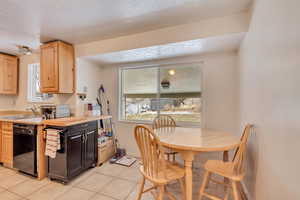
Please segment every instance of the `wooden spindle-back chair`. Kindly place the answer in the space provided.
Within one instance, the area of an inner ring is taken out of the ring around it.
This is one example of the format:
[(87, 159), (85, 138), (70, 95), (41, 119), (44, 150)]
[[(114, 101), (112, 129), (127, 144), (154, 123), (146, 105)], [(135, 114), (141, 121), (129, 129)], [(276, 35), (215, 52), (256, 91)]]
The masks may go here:
[(174, 119), (171, 116), (167, 115), (160, 115), (156, 117), (153, 121), (153, 123), (152, 128), (154, 129), (168, 127), (176, 127), (176, 123)]
[[(241, 138), (241, 142), (236, 150), (232, 162), (227, 162), (216, 160), (209, 160), (205, 163), (204, 167), (206, 171), (205, 172), (202, 184), (200, 188), (199, 195), (199, 200), (201, 200), (204, 196), (211, 199), (216, 200), (221, 200), (221, 198), (212, 195), (205, 192), (205, 190), (210, 180), (214, 182), (219, 184), (223, 184), (226, 188), (226, 193), (223, 200), (228, 200), (229, 190), (230, 186), (233, 193), (234, 200), (239, 200), (239, 192), (245, 198), (245, 193), (241, 185), (241, 181), (242, 181), (246, 173), (244, 164), (246, 152), (247, 143), (251, 128), (254, 126), (249, 124), (245, 128)], [(211, 174), (216, 174), (224, 177), (230, 181), (230, 184), (221, 182), (213, 179), (211, 179)]]
[[(165, 160), (163, 154), (164, 156), (164, 150), (161, 146), (159, 140), (151, 130), (144, 126), (135, 126), (134, 135), (141, 155), (142, 163), (140, 170), (143, 176), (141, 185), (140, 190), (138, 194), (137, 200), (140, 200), (143, 193), (150, 191), (153, 189), (159, 189), (159, 194), (155, 198), (159, 200), (162, 200), (165, 192), (172, 199), (176, 198), (172, 194), (167, 191), (165, 186), (169, 183), (175, 180), (178, 180), (183, 190), (184, 191), (184, 187), (182, 182), (185, 175), (184, 169)], [(154, 186), (148, 189), (144, 190), (145, 181), (146, 179), (150, 181)], [(183, 191), (183, 197), (185, 195)]]
[[(174, 128), (176, 127), (176, 123), (174, 119), (171, 116), (167, 115), (158, 115), (153, 121), (152, 127), (153, 129), (166, 128)], [(171, 155), (174, 163), (176, 159), (176, 155), (178, 152), (173, 151), (169, 149), (166, 149), (165, 153), (167, 156), (168, 160), (170, 160), (170, 157)]]

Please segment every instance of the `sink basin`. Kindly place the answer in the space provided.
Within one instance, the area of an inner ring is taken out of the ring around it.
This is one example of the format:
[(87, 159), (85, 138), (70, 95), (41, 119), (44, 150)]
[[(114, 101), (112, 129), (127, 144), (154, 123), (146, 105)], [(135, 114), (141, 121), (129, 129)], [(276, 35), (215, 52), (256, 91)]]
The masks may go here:
[(42, 117), (36, 117), (32, 118), (25, 118), (17, 120), (18, 121), (23, 122), (36, 123), (40, 123), (44, 120), (43, 119)]
[(12, 115), (10, 116), (1, 116), (0, 119), (16, 120), (23, 119), (27, 119), (36, 118), (36, 116), (32, 115)]

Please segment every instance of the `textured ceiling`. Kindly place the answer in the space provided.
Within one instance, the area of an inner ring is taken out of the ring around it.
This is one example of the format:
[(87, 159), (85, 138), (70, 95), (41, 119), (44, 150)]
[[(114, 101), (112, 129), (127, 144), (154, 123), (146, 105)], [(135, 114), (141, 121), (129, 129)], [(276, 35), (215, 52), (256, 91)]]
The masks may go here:
[(104, 54), (94, 56), (86, 57), (85, 58), (93, 62), (101, 64), (109, 64), (122, 63), (137, 62), (175, 57), (182, 56), (196, 55), (207, 53), (226, 51), (235, 50), (239, 48), (240, 44), (244, 37), (245, 33), (237, 33), (223, 36), (213, 37), (188, 41), (155, 46), (143, 48), (135, 49)]
[(217, 17), (228, 15), (242, 11), (248, 8), (252, 0), (89, 0), (85, 1), (81, 0), (1, 0), (0, 13), (0, 51), (11, 53), (16, 53), (16, 44), (23, 45), (27, 45), (33, 48), (37, 48), (41, 42), (57, 39), (64, 40), (68, 42), (76, 44), (141, 32), (195, 21), (206, 18)]

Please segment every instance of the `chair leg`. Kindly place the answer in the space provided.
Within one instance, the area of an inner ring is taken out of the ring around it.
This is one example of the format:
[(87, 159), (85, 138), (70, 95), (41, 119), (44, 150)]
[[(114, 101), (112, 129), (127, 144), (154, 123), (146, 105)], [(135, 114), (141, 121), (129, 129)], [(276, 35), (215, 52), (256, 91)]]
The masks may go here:
[(159, 186), (159, 194), (157, 200), (163, 200), (165, 190), (165, 186), (163, 185), (161, 186)]
[(173, 153), (173, 163), (175, 163), (176, 159), (176, 155), (177, 154)]
[(176, 200), (176, 198), (173, 194), (168, 191), (166, 185), (165, 187), (165, 191), (167, 195), (167, 197), (171, 200)]
[(239, 200), (239, 198), (237, 186), (237, 182), (235, 181), (231, 181), (231, 182), (233, 193), (234, 200)]
[(203, 194), (208, 183), (210, 178), (210, 174), (212, 174), (208, 171), (206, 171), (204, 175), (203, 181), (199, 191), (199, 200), (201, 200), (203, 196)]
[(186, 198), (185, 186), (184, 181), (183, 179), (179, 179), (179, 181), (182, 193), (182, 200), (185, 200)]
[(248, 200), (247, 196), (242, 185), (240, 181), (238, 183), (237, 181), (237, 186), (242, 200)]
[(137, 200), (141, 200), (142, 195), (144, 190), (145, 181), (145, 177), (143, 175), (142, 180), (139, 191), (137, 198)]
[(229, 196), (230, 188), (226, 187), (225, 189), (225, 193), (224, 200), (228, 200)]

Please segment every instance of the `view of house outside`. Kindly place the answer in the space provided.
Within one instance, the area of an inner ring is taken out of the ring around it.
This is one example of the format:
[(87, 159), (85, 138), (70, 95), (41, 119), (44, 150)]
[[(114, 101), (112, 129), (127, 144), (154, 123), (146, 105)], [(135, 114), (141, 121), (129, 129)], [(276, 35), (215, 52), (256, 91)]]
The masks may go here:
[[(165, 114), (169, 115), (175, 119), (175, 121), (190, 122), (200, 122), (201, 112), (201, 98), (163, 98), (165, 99), (160, 99), (161, 101), (159, 105), (160, 109), (160, 114)], [(157, 110), (159, 100), (155, 99), (145, 98), (126, 98), (126, 120), (152, 120), (156, 117), (158, 113), (158, 108)]]
[(202, 108), (201, 101), (201, 80), (200, 67), (193, 65), (191, 66), (173, 66), (146, 68), (123, 69), (122, 74), (122, 113), (123, 113), (121, 117), (125, 120), (143, 120), (152, 121), (159, 113), (169, 115), (174, 118), (178, 122), (190, 122), (201, 123), (201, 112)]

